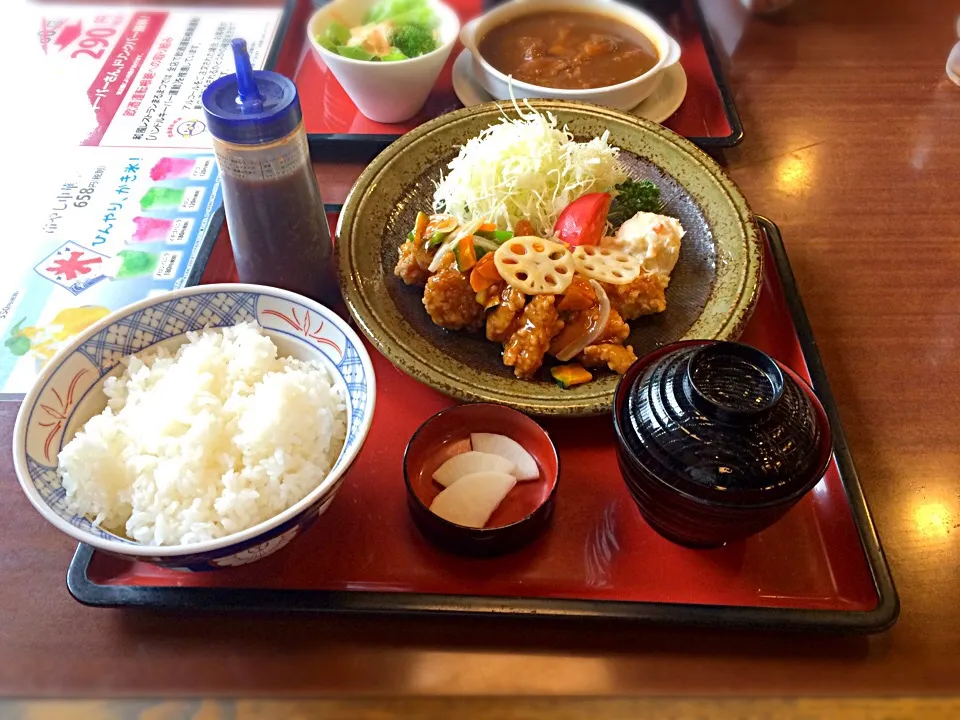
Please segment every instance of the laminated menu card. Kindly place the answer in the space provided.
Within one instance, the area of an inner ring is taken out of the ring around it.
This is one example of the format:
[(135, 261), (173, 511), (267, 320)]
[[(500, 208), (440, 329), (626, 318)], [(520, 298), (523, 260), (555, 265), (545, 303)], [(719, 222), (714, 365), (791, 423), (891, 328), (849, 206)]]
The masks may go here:
[(221, 226), (219, 176), (201, 105), (201, 93), (212, 80), (234, 71), (229, 42), (235, 37), (246, 38), (254, 67), (263, 68), (280, 38), (285, 7), (176, 6), (66, 5), (21, 2), (9, 16), (16, 36), (15, 50), (4, 61), (7, 75), (18, 78), (16, 141), (8, 144), (6, 215), (0, 283), (0, 394), (13, 397), (26, 391), (46, 362), (76, 335), (111, 312), (133, 302), (184, 285), (200, 252), (206, 252)]

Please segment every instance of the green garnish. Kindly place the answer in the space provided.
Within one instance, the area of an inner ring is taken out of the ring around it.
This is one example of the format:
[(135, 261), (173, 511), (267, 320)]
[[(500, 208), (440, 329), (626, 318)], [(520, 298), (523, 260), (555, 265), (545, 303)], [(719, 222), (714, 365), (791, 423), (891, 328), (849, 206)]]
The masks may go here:
[(497, 230), (492, 232), (484, 231), (479, 231), (475, 233), (475, 235), (492, 241), (499, 245), (514, 237), (514, 233), (511, 231), (505, 231)]
[(659, 212), (662, 208), (660, 196), (660, 188), (649, 180), (636, 181), (632, 180), (627, 180), (622, 183), (616, 185), (617, 195), (613, 201), (607, 220), (616, 228), (621, 225), (639, 212)]

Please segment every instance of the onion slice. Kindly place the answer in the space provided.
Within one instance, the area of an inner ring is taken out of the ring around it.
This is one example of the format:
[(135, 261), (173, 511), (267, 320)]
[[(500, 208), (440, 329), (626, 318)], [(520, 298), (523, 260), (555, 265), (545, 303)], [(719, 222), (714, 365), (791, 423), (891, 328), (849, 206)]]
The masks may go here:
[(599, 301), (600, 313), (599, 320), (591, 329), (559, 351), (555, 357), (563, 363), (571, 360), (578, 355), (587, 347), (591, 345), (603, 332), (608, 322), (610, 315), (610, 301), (603, 287), (597, 281), (590, 279), (590, 283), (596, 294)]
[[(494, 241), (475, 235), (474, 236), (474, 244), (477, 249), (485, 252), (495, 252), (501, 246)], [(480, 257), (480, 253), (478, 253), (478, 258)]]
[(452, 238), (443, 244), (437, 251), (432, 261), (429, 266), (428, 271), (433, 273), (438, 270), (445, 255), (453, 251), (453, 249), (460, 240), (465, 237), (474, 235), (482, 224), (485, 224), (483, 218), (473, 221), (461, 227), (457, 232), (453, 234)]

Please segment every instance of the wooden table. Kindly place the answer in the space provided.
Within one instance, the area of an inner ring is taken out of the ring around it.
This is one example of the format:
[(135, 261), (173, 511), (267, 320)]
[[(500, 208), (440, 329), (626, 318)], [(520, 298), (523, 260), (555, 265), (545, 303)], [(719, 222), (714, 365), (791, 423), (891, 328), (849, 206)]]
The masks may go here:
[[(727, 167), (757, 211), (780, 223), (854, 454), (902, 598), (902, 618), (889, 634), (868, 638), (795, 636), (543, 622), (184, 616), (86, 609), (69, 598), (63, 578), (75, 544), (51, 528), (29, 507), (14, 478), (9, 452), (0, 459), (0, 693), (37, 696), (198, 695), (333, 695), (608, 694), (752, 696), (949, 694), (960, 689), (960, 298), (960, 89), (945, 79), (944, 62), (955, 39), (956, 3), (949, 0), (846, 2), (802, 0), (776, 18), (749, 21), (732, 56), (728, 72), (747, 134), (743, 145), (726, 154)], [(360, 168), (359, 164), (318, 165), (325, 200), (340, 202)], [(0, 405), (0, 439), (8, 444), (17, 406)], [(646, 703), (647, 712), (670, 716), (675, 705)], [(361, 717), (360, 706), (332, 704), (348, 716)], [(773, 714), (802, 707), (760, 703)], [(827, 703), (836, 714), (845, 706)]]

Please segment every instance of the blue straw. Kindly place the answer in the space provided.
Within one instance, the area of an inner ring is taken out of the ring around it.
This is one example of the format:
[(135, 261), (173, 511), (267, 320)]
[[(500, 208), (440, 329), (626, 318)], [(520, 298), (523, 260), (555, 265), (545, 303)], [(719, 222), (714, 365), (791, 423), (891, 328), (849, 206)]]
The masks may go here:
[(237, 101), (241, 108), (241, 112), (245, 114), (262, 112), (264, 99), (258, 88), (245, 41), (240, 38), (235, 38), (231, 42), (235, 62), (239, 93)]

